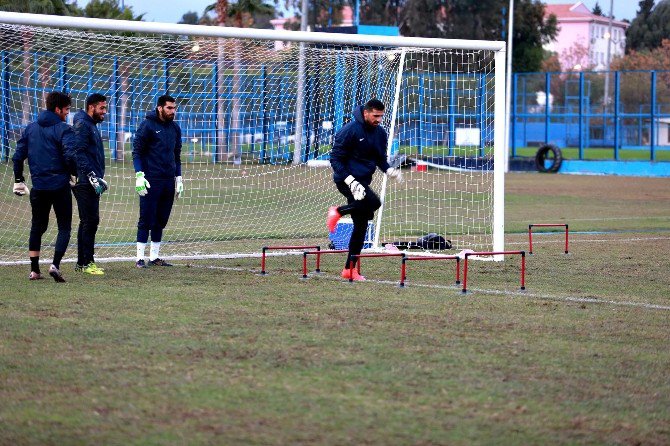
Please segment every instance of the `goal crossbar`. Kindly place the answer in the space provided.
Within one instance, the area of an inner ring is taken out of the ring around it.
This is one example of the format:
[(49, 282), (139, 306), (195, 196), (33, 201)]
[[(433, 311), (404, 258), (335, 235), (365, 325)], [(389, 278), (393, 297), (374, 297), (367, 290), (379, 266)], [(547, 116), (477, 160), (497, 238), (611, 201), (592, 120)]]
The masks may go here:
[(129, 32), (228, 38), (250, 38), (262, 40), (351, 45), (362, 45), (386, 47), (404, 47), (504, 51), (506, 42), (456, 39), (442, 39), (426, 38), (360, 35), (333, 33), (256, 29), (150, 22), (60, 16), (7, 12), (0, 12), (0, 23), (53, 27), (100, 30), (122, 32)]

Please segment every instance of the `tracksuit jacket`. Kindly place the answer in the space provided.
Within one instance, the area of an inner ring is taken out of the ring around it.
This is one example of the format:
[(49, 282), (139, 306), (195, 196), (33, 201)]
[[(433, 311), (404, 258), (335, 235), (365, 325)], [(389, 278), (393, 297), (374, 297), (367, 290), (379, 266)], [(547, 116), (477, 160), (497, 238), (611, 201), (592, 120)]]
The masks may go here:
[(38, 116), (37, 121), (31, 123), (26, 127), (17, 143), (17, 147), (12, 159), (14, 163), (14, 174), (16, 179), (23, 177), (23, 168), (24, 160), (28, 158), (32, 183), (32, 187), (37, 190), (56, 190), (69, 185), (69, 174), (75, 170), (74, 158), (76, 147), (76, 137), (71, 127), (52, 111), (44, 110)]
[(365, 123), (363, 116), (363, 106), (358, 106), (353, 111), (354, 118), (340, 129), (335, 136), (333, 145), (330, 155), (330, 160), (334, 173), (333, 178), (335, 182), (343, 181), (350, 175), (363, 184), (369, 185), (376, 168), (378, 167), (384, 172), (390, 167), (387, 161), (386, 156), (388, 137), (386, 131), (380, 126), (374, 127)]
[(73, 121), (75, 134), (77, 137), (76, 161), (78, 169), (78, 182), (84, 182), (88, 181), (88, 174), (93, 171), (98, 178), (103, 178), (105, 171), (105, 159), (104, 148), (99, 130), (92, 118), (84, 111), (81, 110), (75, 114)]
[(147, 179), (173, 179), (177, 176), (181, 176), (181, 161), (180, 157), (182, 145), (181, 138), (181, 129), (174, 121), (164, 122), (159, 119), (156, 111), (152, 111), (146, 114), (146, 119), (140, 124), (134, 137), (132, 154), (134, 167), (136, 172), (142, 171)]

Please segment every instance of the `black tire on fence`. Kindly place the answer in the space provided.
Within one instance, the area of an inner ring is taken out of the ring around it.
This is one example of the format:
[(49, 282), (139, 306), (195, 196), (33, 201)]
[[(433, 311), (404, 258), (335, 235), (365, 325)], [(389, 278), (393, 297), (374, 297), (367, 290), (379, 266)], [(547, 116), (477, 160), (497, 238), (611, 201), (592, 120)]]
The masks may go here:
[[(554, 145), (550, 144), (546, 144), (541, 146), (537, 152), (535, 158), (535, 162), (536, 168), (539, 172), (550, 173), (556, 173), (560, 168), (562, 161), (562, 153), (560, 149)], [(551, 152), (553, 156), (553, 163), (549, 167), (545, 167), (545, 160), (547, 159), (547, 155)]]

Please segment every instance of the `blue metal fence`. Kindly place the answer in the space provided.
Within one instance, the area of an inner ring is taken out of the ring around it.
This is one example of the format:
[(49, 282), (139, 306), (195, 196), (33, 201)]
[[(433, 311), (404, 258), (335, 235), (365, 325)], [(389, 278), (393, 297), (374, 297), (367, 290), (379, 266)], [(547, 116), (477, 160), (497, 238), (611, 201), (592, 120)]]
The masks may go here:
[(552, 142), (562, 148), (571, 147), (577, 148), (579, 159), (585, 159), (587, 149), (598, 148), (611, 150), (610, 159), (620, 160), (621, 150), (647, 151), (649, 160), (656, 161), (659, 150), (670, 150), (670, 71), (621, 71), (613, 72), (517, 73), (513, 75), (511, 127), (510, 139), (512, 156), (517, 156), (517, 148), (530, 147)]

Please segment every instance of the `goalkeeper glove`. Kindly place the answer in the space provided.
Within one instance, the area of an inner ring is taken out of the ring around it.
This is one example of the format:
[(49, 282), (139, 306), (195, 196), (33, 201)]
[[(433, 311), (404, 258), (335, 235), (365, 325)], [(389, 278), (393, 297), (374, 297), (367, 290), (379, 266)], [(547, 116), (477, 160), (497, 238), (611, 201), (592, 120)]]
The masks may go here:
[(108, 183), (101, 178), (98, 178), (95, 172), (91, 171), (87, 176), (90, 184), (94, 189), (97, 195), (100, 196), (108, 189)]
[(386, 170), (386, 174), (390, 177), (395, 179), (398, 183), (402, 183), (403, 182), (403, 178), (401, 170), (397, 168), (390, 167)]
[(13, 187), (13, 193), (18, 196), (22, 196), (28, 194), (29, 194), (29, 190), (25, 183), (25, 179), (22, 177), (20, 178), (16, 178)]
[(180, 197), (184, 190), (184, 188), (181, 176), (177, 176), (175, 179), (175, 197), (178, 198)]
[(138, 195), (142, 197), (147, 195), (150, 184), (145, 178), (144, 172), (140, 171), (136, 173), (136, 184), (135, 188)]
[(357, 181), (352, 175), (349, 175), (344, 181), (349, 187), (352, 193), (355, 200), (357, 201), (361, 200), (365, 197), (366, 193), (364, 186)]
[(78, 179), (76, 175), (74, 175), (70, 174), (69, 178), (69, 183), (71, 188), (75, 187), (77, 183), (77, 179)]

